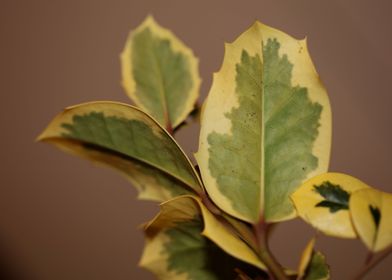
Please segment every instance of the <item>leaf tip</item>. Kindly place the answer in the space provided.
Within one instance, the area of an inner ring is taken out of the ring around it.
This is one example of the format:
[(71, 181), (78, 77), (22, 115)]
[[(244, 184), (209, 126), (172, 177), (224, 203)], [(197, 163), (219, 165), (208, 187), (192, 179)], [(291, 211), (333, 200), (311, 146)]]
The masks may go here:
[(141, 25), (142, 26), (146, 25), (147, 26), (158, 25), (158, 24), (153, 15), (151, 14), (153, 13), (149, 13), (144, 20)]
[(45, 131), (44, 131), (40, 133), (34, 140), (35, 143), (42, 142), (45, 140), (45, 135), (44, 137)]

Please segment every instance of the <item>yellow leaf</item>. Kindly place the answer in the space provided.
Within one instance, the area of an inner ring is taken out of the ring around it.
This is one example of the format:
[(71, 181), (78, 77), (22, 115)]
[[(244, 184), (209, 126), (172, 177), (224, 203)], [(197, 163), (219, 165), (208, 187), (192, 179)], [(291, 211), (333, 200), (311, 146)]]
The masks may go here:
[(308, 243), (303, 252), (301, 258), (300, 263), (298, 269), (298, 274), (297, 279), (302, 279), (304, 276), (306, 272), (306, 270), (311, 260), (313, 253), (315, 241), (315, 238), (312, 238)]
[(346, 238), (355, 238), (356, 234), (350, 219), (350, 215), (348, 210), (350, 197), (353, 192), (365, 188), (370, 188), (366, 184), (351, 176), (339, 173), (326, 173), (317, 176), (307, 181), (295, 192), (291, 196), (298, 213), (300, 217), (317, 229), (328, 235)]
[(392, 245), (392, 194), (387, 193), (374, 189), (365, 189), (357, 191), (353, 194), (350, 200), (350, 211), (354, 226), (360, 238), (364, 242), (368, 249), (374, 252), (378, 252)]

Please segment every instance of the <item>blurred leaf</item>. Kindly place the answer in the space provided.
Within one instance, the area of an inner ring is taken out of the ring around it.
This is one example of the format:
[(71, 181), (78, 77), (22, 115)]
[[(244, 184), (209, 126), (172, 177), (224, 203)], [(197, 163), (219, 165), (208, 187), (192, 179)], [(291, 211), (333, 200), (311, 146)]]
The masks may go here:
[(198, 71), (198, 59), (194, 56), (193, 52), (170, 31), (158, 25), (155, 21), (152, 16), (148, 16), (141, 25), (131, 32), (129, 36), (121, 56), (122, 70), (122, 83), (129, 97), (140, 107), (150, 114), (161, 124), (170, 131), (182, 123), (193, 109), (199, 94), (200, 82), (201, 82)]
[(236, 275), (235, 269), (238, 268), (252, 274), (263, 273), (255, 268), (266, 269), (255, 253), (249, 247), (214, 216), (201, 202), (198, 198), (191, 196), (182, 196), (161, 204), (160, 214), (146, 226), (146, 246), (140, 264), (152, 272), (160, 279), (234, 279)]
[(312, 280), (325, 280), (330, 279), (329, 268), (325, 261), (325, 257), (319, 252), (314, 251), (315, 240), (313, 237), (307, 245), (302, 255), (298, 271), (298, 275), (297, 279)]
[(370, 251), (377, 252), (381, 251), (392, 245), (392, 194), (382, 192), (375, 189), (364, 189), (353, 193), (353, 194), (350, 200), (350, 211), (354, 226), (359, 236)]
[(359, 180), (351, 176), (339, 173), (326, 173), (317, 176), (305, 182), (297, 191), (292, 194), (292, 199), (300, 217), (317, 229), (328, 235), (346, 238), (354, 238), (357, 236), (353, 227), (348, 209), (348, 205), (351, 193), (364, 188), (368, 188), (368, 186)]

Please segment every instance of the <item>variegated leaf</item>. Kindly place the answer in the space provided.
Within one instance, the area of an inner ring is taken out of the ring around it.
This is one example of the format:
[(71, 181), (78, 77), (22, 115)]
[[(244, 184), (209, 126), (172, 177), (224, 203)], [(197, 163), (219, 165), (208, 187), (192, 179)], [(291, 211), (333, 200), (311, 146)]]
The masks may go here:
[(92, 102), (68, 108), (63, 112), (56, 116), (43, 133), (39, 136), (38, 140), (50, 143), (65, 151), (87, 159), (97, 163), (117, 169), (127, 176), (139, 191), (139, 198), (163, 201), (179, 195), (197, 192), (201, 192), (201, 187), (197, 176), (189, 160), (170, 135), (155, 121), (148, 115), (135, 107), (120, 103), (110, 102)]
[(198, 97), (201, 80), (198, 71), (198, 59), (194, 56), (193, 52), (170, 31), (158, 25), (155, 21), (152, 16), (148, 16), (142, 24), (130, 33), (124, 49), (121, 55), (122, 71), (122, 83), (128, 95), (138, 106), (142, 108), (151, 115), (161, 124), (170, 131), (184, 121), (193, 108)]
[(255, 252), (244, 242), (223, 224), (203, 205), (199, 199), (193, 196), (182, 196), (161, 204), (160, 214), (146, 226), (146, 246), (140, 264), (152, 272), (160, 279), (234, 279), (236, 267), (247, 272), (262, 273), (261, 271), (255, 271), (256, 267), (260, 269), (265, 269), (264, 265), (258, 258)]
[(350, 211), (354, 226), (360, 238), (364, 242), (368, 249), (374, 252), (378, 252), (392, 246), (392, 194), (382, 192), (375, 189), (369, 189), (365, 189), (354, 192), (350, 201)]
[(324, 255), (319, 252), (314, 250), (315, 239), (314, 238), (310, 240), (303, 252), (298, 270), (297, 280), (325, 280), (330, 279), (329, 266), (326, 264)]
[(300, 217), (317, 229), (328, 235), (346, 238), (355, 238), (356, 234), (350, 218), (349, 207), (350, 196), (357, 190), (368, 188), (366, 184), (351, 176), (339, 173), (326, 173), (315, 177), (305, 182), (296, 192), (292, 194), (292, 198), (298, 213)]
[(319, 252), (314, 252), (311, 259), (305, 274), (304, 280), (326, 280), (330, 279), (330, 275), (329, 268), (325, 261), (325, 256)]
[(306, 179), (327, 171), (330, 151), (331, 133), (331, 115), (328, 97), (310, 58), (305, 40), (298, 41), (290, 36), (256, 21), (252, 26), (232, 43), (225, 46), (225, 55), (221, 69), (214, 76), (213, 83), (202, 112), (199, 150), (196, 156), (207, 191), (216, 204), (231, 215), (249, 222), (255, 223), (262, 219), (271, 222), (286, 220), (295, 217), (295, 212), (289, 196)]

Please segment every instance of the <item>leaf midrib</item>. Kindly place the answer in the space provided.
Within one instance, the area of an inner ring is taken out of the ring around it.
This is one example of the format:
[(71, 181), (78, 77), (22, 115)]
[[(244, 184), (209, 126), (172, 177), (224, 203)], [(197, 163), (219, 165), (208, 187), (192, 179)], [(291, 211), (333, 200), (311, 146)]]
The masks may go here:
[[(260, 74), (261, 85), (255, 77), (249, 73), (245, 68), (241, 70), (248, 75), (252, 80), (260, 91), (259, 98), (260, 98), (261, 114), (259, 121), (261, 125), (260, 132), (261, 139), (260, 140), (259, 151), (261, 155), (260, 158), (260, 194), (257, 213), (256, 222), (262, 218), (265, 204), (264, 201), (265, 196), (264, 191), (264, 160), (264, 155), (265, 153), (263, 148), (264, 146), (264, 132), (265, 128), (264, 119), (264, 92), (265, 88), (263, 80), (263, 67)], [(262, 67), (264, 66), (263, 61), (263, 52), (262, 48), (263, 44), (261, 42), (261, 48), (260, 52), (261, 56), (259, 57)], [(260, 54), (255, 54), (258, 55)]]
[[(170, 113), (169, 110), (167, 98), (166, 93), (167, 91), (165, 85), (160, 63), (154, 49), (153, 54), (155, 65), (155, 66), (157, 70), (159, 78), (159, 93), (161, 97), (163, 110), (163, 117), (165, 121), (165, 127), (171, 127)], [(155, 50), (155, 44), (153, 41), (153, 47)]]
[[(191, 189), (195, 192), (194, 185), (189, 182), (187, 182), (183, 179), (173, 174), (169, 171), (160, 167), (155, 164), (141, 158), (134, 156), (128, 155), (118, 151), (116, 151), (110, 148), (104, 147), (100, 145), (84, 141), (70, 137), (65, 138), (63, 137), (51, 137), (44, 140), (50, 142), (52, 141), (55, 142), (58, 140), (76, 143), (83, 147), (90, 146), (88, 147), (97, 148), (98, 152), (106, 151), (111, 154), (119, 157), (126, 160), (135, 161), (156, 169), (185, 185)], [(193, 170), (190, 168), (192, 171), (192, 176), (195, 177)], [(198, 180), (195, 178), (196, 182)]]

